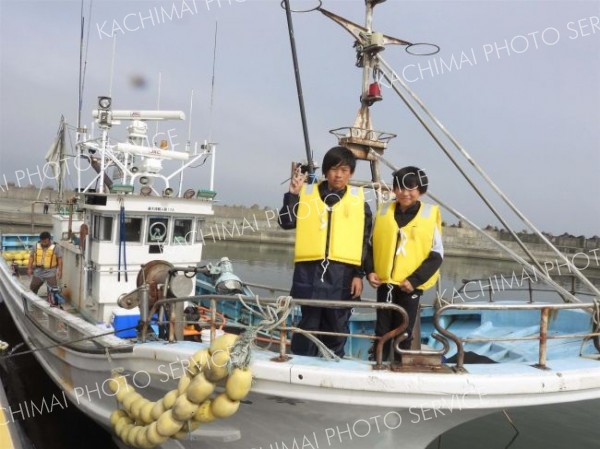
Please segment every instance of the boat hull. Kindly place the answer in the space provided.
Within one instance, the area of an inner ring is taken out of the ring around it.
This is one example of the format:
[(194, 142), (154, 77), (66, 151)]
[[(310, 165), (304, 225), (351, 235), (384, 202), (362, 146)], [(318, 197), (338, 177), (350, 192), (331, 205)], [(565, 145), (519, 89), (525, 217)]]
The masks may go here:
[[(429, 373), (374, 371), (370, 362), (353, 360), (330, 362), (320, 359), (295, 356), (285, 363), (273, 362), (273, 352), (256, 350), (253, 357), (254, 384), (251, 392), (233, 417), (201, 426), (183, 440), (170, 440), (162, 446), (245, 449), (318, 448), (329, 447), (360, 448), (369, 447), (385, 449), (396, 448), (401, 440), (404, 447), (424, 448), (439, 435), (456, 426), (504, 408), (600, 398), (600, 362), (592, 360), (580, 370), (538, 370), (530, 366), (510, 369), (504, 364), (469, 367), (468, 373)], [(84, 352), (56, 345), (56, 340), (25, 314), (23, 295), (31, 301), (44, 301), (23, 290), (20, 283), (11, 277), (7, 266), (0, 261), (0, 292), (23, 339), (33, 349), (48, 348), (34, 353), (40, 364), (76, 407), (109, 430), (109, 416), (119, 405), (107, 385), (113, 369), (122, 367), (131, 385), (148, 399), (155, 401), (174, 388), (185, 371), (188, 358), (204, 345), (193, 342), (134, 344), (130, 352), (98, 353)]]

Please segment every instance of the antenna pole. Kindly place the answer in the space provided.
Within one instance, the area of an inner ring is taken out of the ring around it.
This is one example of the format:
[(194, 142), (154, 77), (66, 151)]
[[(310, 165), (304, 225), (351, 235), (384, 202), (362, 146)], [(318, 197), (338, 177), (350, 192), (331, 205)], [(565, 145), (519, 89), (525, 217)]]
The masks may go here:
[(215, 170), (216, 152), (216, 145), (215, 145), (211, 143), (207, 142), (206, 145), (208, 149), (211, 153), (211, 165), (210, 184), (209, 189), (214, 192), (214, 174)]
[[(76, 156), (79, 163), (80, 161), (82, 151), (80, 143), (81, 143), (81, 126), (83, 87), (83, 57), (84, 33), (85, 23), (83, 13), (84, 2), (81, 0), (81, 27), (79, 61), (78, 91), (77, 129), (76, 134)], [(81, 193), (81, 170), (77, 169), (77, 194)]]
[(215, 79), (216, 55), (217, 47), (218, 23), (219, 22), (215, 22), (215, 29), (213, 49), (213, 59), (212, 70), (211, 89), (210, 95), (209, 116), (209, 124), (208, 141), (211, 142), (212, 130), (213, 108), (214, 97)]
[(113, 48), (111, 64), (110, 76), (109, 93), (109, 97), (113, 98), (112, 97), (112, 92), (114, 73), (115, 60), (116, 50), (116, 34), (114, 34), (113, 37)]
[[(192, 121), (193, 103), (194, 89), (191, 90), (190, 101), (189, 117), (188, 134), (188, 138), (186, 144), (186, 152), (191, 155), (191, 135)], [(179, 185), (178, 197), (182, 196), (183, 171), (183, 169), (180, 174)], [(185, 162), (182, 160), (182, 167), (184, 166)]]
[(203, 147), (210, 154), (211, 160), (211, 168), (209, 189), (214, 192), (214, 176), (216, 156), (216, 144), (211, 143), (212, 129), (213, 107), (214, 96), (216, 63), (217, 47), (218, 26), (218, 22), (215, 22), (215, 33), (214, 38), (213, 59), (212, 76), (211, 85), (210, 104), (209, 119), (209, 129), (208, 140), (205, 141)]
[[(157, 103), (157, 107), (156, 108), (158, 112), (160, 109), (161, 86), (162, 84), (162, 72), (159, 72), (158, 77), (158, 88)], [(156, 140), (158, 135), (159, 125), (159, 121), (156, 121), (155, 131), (155, 135), (153, 137), (153, 143), (152, 141), (153, 146), (157, 146), (157, 144)]]
[(310, 148), (309, 137), (303, 97), (300, 75), (296, 49), (294, 33), (289, 0), (284, 0), (291, 48), (293, 61), (296, 85), (302, 123), (306, 154), (308, 165), (309, 179), (313, 180), (315, 169), (312, 152)]
[(81, 126), (82, 104), (82, 82), (83, 60), (83, 52), (84, 26), (85, 26), (83, 14), (83, 0), (82, 0), (81, 7), (81, 31), (80, 38), (79, 61), (79, 65), (78, 88), (78, 106), (77, 125), (78, 131)]

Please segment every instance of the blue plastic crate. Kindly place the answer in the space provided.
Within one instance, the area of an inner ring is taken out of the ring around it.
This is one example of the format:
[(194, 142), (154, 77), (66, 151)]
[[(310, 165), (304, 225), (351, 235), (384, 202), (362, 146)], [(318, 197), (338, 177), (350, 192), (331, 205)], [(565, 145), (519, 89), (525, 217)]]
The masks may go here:
[(115, 336), (122, 338), (133, 338), (137, 336), (137, 332), (135, 328), (127, 329), (137, 325), (139, 321), (140, 317), (139, 311), (137, 309), (133, 310), (118, 309), (113, 311), (112, 324), (115, 330)]
[[(137, 335), (136, 327), (129, 329), (128, 328), (139, 325), (140, 315), (137, 308), (131, 310), (123, 309), (117, 309), (113, 311), (112, 321), (112, 325), (115, 330), (115, 336), (122, 338), (135, 338)], [(154, 324), (150, 324), (150, 326), (155, 333), (158, 334), (158, 327), (156, 323), (158, 319), (158, 314), (154, 314), (151, 320)]]
[(11, 251), (28, 250), (32, 248), (39, 240), (39, 234), (22, 234), (2, 233), (1, 236), (1, 249), (4, 251)]
[[(361, 334), (373, 336), (375, 333), (376, 313), (373, 309), (365, 308), (354, 308), (349, 321), (349, 329), (351, 334)], [(344, 349), (345, 353), (355, 358), (366, 360), (368, 357), (368, 352), (374, 341), (366, 338), (348, 337)]]

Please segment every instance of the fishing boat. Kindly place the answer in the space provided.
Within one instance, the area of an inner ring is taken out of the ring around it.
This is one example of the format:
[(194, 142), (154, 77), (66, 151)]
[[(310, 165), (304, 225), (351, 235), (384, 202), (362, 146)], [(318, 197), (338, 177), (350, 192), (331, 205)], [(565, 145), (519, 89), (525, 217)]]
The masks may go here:
[[(114, 434), (115, 441), (123, 447), (248, 448), (393, 448), (397, 447), (424, 448), (444, 432), (463, 423), (508, 408), (579, 401), (600, 398), (600, 291), (575, 266), (570, 267), (586, 291), (574, 293), (558, 283), (524, 246), (521, 254), (496, 241), (523, 267), (517, 279), (534, 278), (555, 289), (557, 301), (526, 300), (463, 302), (463, 296), (440, 292), (434, 305), (421, 310), (420, 337), (411, 350), (401, 350), (399, 344), (406, 336), (406, 323), (383, 337), (373, 337), (374, 310), (385, 307), (406, 318), (404, 309), (388, 303), (308, 300), (287, 295), (259, 297), (252, 292), (263, 288), (238, 279), (227, 257), (214, 264), (202, 262), (204, 220), (213, 213), (213, 189), (184, 189), (173, 180), (215, 149), (209, 141), (194, 151), (175, 151), (148, 139), (148, 122), (185, 119), (182, 111), (113, 110), (110, 97), (102, 96), (92, 114), (100, 133), (97, 137), (78, 125), (76, 157), (88, 159), (98, 174), (86, 185), (79, 184), (75, 197), (66, 200), (62, 213), (53, 214), (52, 235), (63, 252), (62, 309), (28, 290), (29, 278), (4, 261), (0, 261), (0, 292), (21, 334), (49, 375), (77, 408)], [(319, 6), (314, 9), (344, 28), (354, 38), (358, 64), (363, 70), (358, 116), (352, 126), (333, 130), (339, 142), (371, 167), (372, 179), (356, 183), (373, 189), (378, 202), (389, 201), (389, 192), (381, 176), (381, 164), (394, 168), (384, 153), (394, 134), (374, 129), (370, 109), (381, 100), (380, 82), (384, 77), (432, 135), (438, 122), (380, 55), (387, 45), (399, 45), (415, 51), (419, 45), (372, 30), (372, 14), (385, 0), (367, 0), (365, 26), (357, 25)], [(295, 328), (299, 305), (353, 308), (349, 356), (342, 359), (300, 356), (289, 353), (288, 341)], [(401, 366), (383, 360), (382, 344), (391, 338), (403, 357)], [(126, 142), (116, 142), (108, 136), (121, 121), (128, 125)], [(430, 193), (429, 197), (477, 229), (475, 223)], [(244, 390), (248, 371), (252, 376), (251, 390), (233, 393), (229, 383)], [(499, 195), (532, 229), (537, 230), (500, 191)], [(165, 161), (180, 161), (180, 167), (164, 175)], [(474, 161), (450, 134), (445, 134), (461, 154)], [(209, 394), (190, 393), (202, 379)], [(369, 360), (364, 349), (376, 343), (375, 360)], [(233, 380), (236, 369), (246, 372), (246, 380)], [(292, 38), (290, 2), (284, 0)], [(218, 352), (227, 355), (222, 365), (214, 361)], [(500, 278), (498, 288), (513, 279)], [(573, 263), (558, 253), (566, 265)]]

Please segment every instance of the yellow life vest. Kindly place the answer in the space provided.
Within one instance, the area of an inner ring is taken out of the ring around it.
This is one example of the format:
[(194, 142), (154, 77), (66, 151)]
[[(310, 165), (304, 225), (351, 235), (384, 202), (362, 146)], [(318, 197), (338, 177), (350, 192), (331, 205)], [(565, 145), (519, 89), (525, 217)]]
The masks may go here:
[(45, 269), (55, 268), (58, 264), (57, 258), (55, 255), (55, 244), (50, 245), (49, 247), (44, 250), (39, 242), (36, 244), (35, 261), (35, 266), (44, 268)]
[(353, 265), (360, 266), (362, 262), (364, 223), (364, 192), (362, 188), (348, 186), (347, 191), (337, 204), (330, 208), (321, 199), (317, 184), (303, 185), (300, 195), (300, 201), (295, 211), (297, 223), (296, 227), (295, 262), (310, 261), (328, 259)]
[[(375, 271), (383, 283), (399, 284), (412, 274), (423, 262), (432, 250), (435, 229), (437, 228), (441, 236), (441, 215), (438, 206), (422, 203), (415, 217), (403, 227), (399, 228), (394, 217), (396, 202), (384, 204), (378, 211), (375, 220), (373, 235), (373, 250)], [(438, 269), (424, 284), (414, 287), (423, 290), (429, 289), (434, 286), (440, 274)]]

